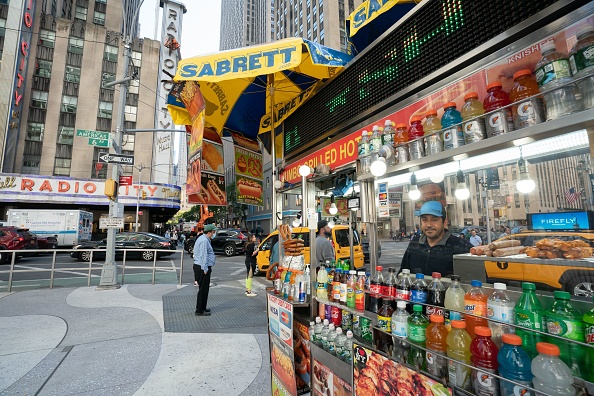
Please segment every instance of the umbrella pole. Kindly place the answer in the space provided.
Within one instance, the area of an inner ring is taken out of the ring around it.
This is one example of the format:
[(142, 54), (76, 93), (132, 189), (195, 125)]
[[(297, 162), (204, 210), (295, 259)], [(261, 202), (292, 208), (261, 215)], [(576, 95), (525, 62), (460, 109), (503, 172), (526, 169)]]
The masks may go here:
[[(275, 130), (274, 109), (274, 99), (275, 95), (274, 90), (274, 74), (268, 74), (268, 86), (270, 97), (271, 133), (272, 144), (271, 147), (272, 164), (271, 168), (272, 174), (272, 179), (275, 180), (276, 174), (276, 154), (275, 150), (276, 142)], [(273, 185), (272, 191), (271, 208), (271, 232), (277, 228), (277, 196), (276, 190)]]

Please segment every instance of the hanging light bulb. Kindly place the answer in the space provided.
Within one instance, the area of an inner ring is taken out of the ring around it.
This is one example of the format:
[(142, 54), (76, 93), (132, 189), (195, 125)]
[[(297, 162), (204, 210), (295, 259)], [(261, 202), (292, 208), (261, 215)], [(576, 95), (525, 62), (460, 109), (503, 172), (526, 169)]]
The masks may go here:
[(331, 204), (328, 211), (331, 215), (334, 215), (338, 213), (338, 209), (335, 203), (335, 200), (334, 195), (331, 195)]
[(378, 154), (378, 158), (373, 161), (370, 166), (370, 171), (374, 176), (379, 177), (383, 176), (387, 170), (387, 160), (393, 156), (393, 148), (389, 145), (385, 145), (380, 148), (380, 150)]
[(519, 179), (516, 184), (518, 191), (522, 193), (527, 194), (531, 192), (535, 189), (536, 185), (534, 181), (530, 177), (528, 170), (527, 162), (520, 153), (520, 158), (518, 162), (519, 174)]
[(421, 192), (418, 190), (417, 181), (416, 175), (413, 173), (411, 176), (410, 181), (411, 185), (409, 189), (408, 195), (411, 200), (418, 200), (421, 196)]
[(443, 173), (438, 173), (434, 174), (431, 174), (430, 179), (433, 183), (440, 183), (444, 180), (445, 176)]
[(455, 191), (455, 195), (457, 199), (464, 200), (468, 199), (470, 195), (470, 192), (466, 185), (465, 178), (464, 174), (461, 169), (459, 169), (456, 176), (457, 180), (457, 186)]
[(275, 180), (274, 181), (274, 188), (277, 189), (277, 190), (282, 188), (284, 184), (281, 180), (277, 179)]
[(307, 165), (303, 165), (299, 167), (299, 172), (300, 176), (305, 177), (306, 177), (313, 173), (313, 170)]

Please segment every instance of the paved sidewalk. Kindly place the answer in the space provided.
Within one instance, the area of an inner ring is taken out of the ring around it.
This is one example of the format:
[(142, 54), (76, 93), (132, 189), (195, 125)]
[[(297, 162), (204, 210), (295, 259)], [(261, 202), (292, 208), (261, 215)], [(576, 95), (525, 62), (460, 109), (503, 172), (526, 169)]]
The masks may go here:
[[(159, 285), (125, 285), (121, 289), (99, 292), (93, 287), (31, 290), (14, 293), (0, 293), (0, 395), (225, 395), (270, 395), (270, 370), (266, 321), (266, 306), (264, 298), (245, 299), (235, 288), (219, 285), (211, 288), (209, 306), (212, 310), (212, 317), (195, 317), (193, 310), (197, 289), (191, 286)], [(245, 317), (245, 325), (237, 326), (241, 319)]]

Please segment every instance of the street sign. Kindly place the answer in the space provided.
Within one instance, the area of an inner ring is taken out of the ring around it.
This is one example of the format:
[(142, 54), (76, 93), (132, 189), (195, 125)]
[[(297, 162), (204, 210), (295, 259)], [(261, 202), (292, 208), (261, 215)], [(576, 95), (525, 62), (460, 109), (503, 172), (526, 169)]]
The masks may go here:
[(134, 156), (132, 155), (121, 155), (109, 154), (105, 154), (100, 156), (99, 157), (99, 162), (108, 163), (113, 163), (125, 165), (134, 165)]
[(119, 184), (122, 186), (131, 186), (133, 181), (132, 178), (132, 176), (120, 176), (119, 179)]
[(88, 143), (89, 145), (103, 147), (109, 147), (109, 140), (107, 139), (101, 139), (89, 138)]
[(77, 133), (76, 136), (79, 137), (86, 137), (92, 139), (97, 139), (108, 140), (109, 138), (110, 133), (108, 132), (102, 132), (87, 130), (77, 129)]
[(124, 226), (124, 219), (122, 218), (117, 218), (101, 217), (99, 220), (99, 228), (103, 229), (108, 228), (123, 228)]

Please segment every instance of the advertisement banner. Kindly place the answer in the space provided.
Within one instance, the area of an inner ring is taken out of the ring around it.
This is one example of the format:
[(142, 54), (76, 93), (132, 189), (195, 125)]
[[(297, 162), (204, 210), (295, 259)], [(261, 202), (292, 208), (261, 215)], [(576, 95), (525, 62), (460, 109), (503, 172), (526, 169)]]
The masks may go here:
[(187, 181), (186, 182), (186, 193), (190, 201), (193, 195), (199, 194), (201, 190), (201, 151), (198, 149), (192, 157), (188, 157)]
[(277, 377), (274, 372), (273, 374), (272, 372), (272, 395), (275, 396), (292, 396), (292, 395), (283, 385), (281, 381)]
[(259, 180), (262, 180), (263, 174), (262, 159), (262, 155), (258, 153), (247, 150), (237, 146), (235, 148), (235, 168), (237, 176), (245, 176)]
[(379, 183), (378, 186), (378, 218), (389, 218), (388, 193), (388, 183)]
[(331, 203), (331, 199), (328, 197), (323, 197), (321, 204), (322, 204), (321, 215), (323, 217), (332, 217), (336, 216), (343, 217), (347, 217), (349, 214), (348, 203), (348, 199), (342, 198), (335, 198), (335, 204), (337, 207), (338, 211), (336, 215), (329, 214), (329, 211)]
[(263, 206), (263, 184), (261, 180), (257, 180), (241, 176), (236, 177), (237, 198), (237, 202), (243, 204), (259, 206)]
[(297, 321), (294, 321), (294, 327), (295, 345), (294, 349), (295, 359), (295, 367), (297, 382), (297, 391), (299, 395), (305, 394), (310, 392), (311, 379), (310, 376), (310, 365), (311, 357), (310, 340), (309, 327)]
[(201, 112), (193, 121), (191, 129), (191, 133), (189, 141), (188, 152), (188, 157), (193, 157), (196, 152), (202, 148), (203, 139), (204, 133), (204, 112)]
[(388, 187), (388, 198), (389, 218), (402, 218), (402, 187), (393, 187)]
[(268, 308), (269, 328), (270, 332), (278, 337), (289, 347), (293, 347), (293, 306), (292, 304), (277, 297), (269, 294), (268, 297)]
[[(191, 203), (201, 204), (215, 206), (226, 206), (227, 202), (225, 186), (225, 176), (205, 172), (201, 172), (200, 181), (199, 192), (192, 195), (188, 194), (188, 202)], [(189, 179), (189, 172), (188, 177)]]
[(224, 174), (224, 156), (223, 145), (204, 139), (202, 145), (202, 155), (201, 170), (219, 174)]
[[(335, 374), (327, 367), (314, 358), (313, 361), (313, 382), (312, 386), (313, 394), (317, 396), (346, 396), (352, 394), (352, 387), (350, 383), (339, 377)], [(365, 394), (364, 392), (359, 394)]]
[(442, 384), (432, 379), (367, 348), (354, 343), (354, 364), (353, 368), (354, 372), (354, 392), (358, 395), (368, 394), (370, 385), (375, 391), (376, 385), (368, 378), (381, 378), (383, 385), (389, 389), (404, 389), (415, 390), (414, 394), (440, 396), (452, 395), (452, 389), (444, 387)]
[(293, 349), (277, 338), (274, 334), (270, 334), (271, 348), (270, 346), (271, 353), (272, 373), (279, 379), (283, 386), (289, 393), (291, 395), (297, 395), (296, 378), (294, 363), (294, 356)]

